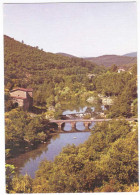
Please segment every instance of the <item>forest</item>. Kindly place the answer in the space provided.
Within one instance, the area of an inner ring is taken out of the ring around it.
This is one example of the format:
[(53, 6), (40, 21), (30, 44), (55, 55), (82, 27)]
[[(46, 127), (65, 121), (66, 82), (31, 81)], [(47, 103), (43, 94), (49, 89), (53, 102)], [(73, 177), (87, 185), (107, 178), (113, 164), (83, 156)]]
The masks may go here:
[[(128, 70), (120, 73), (117, 72), (118, 68), (115, 64), (108, 68), (103, 66), (99, 66), (92, 62), (81, 58), (64, 56), (43, 51), (44, 50), (37, 47), (32, 47), (25, 44), (24, 41), (20, 42), (13, 39), (5, 35), (4, 38), (4, 66), (5, 88), (5, 132), (6, 154), (6, 159), (25, 151), (26, 147), (33, 148), (50, 137), (51, 132), (47, 127), (50, 118), (59, 119), (64, 109), (77, 109), (81, 106), (87, 104), (87, 99), (93, 97), (96, 101), (89, 104), (89, 107), (94, 106), (97, 112), (102, 101), (100, 96), (113, 99), (113, 104), (108, 106), (104, 112), (106, 118), (113, 118), (112, 122), (98, 124), (94, 127), (92, 135), (85, 143), (78, 146), (66, 146), (63, 150), (56, 158), (54, 162), (44, 161), (41, 163), (34, 180), (28, 175), (23, 176), (15, 174), (15, 167), (6, 163), (6, 191), (9, 193), (33, 193), (83, 192), (120, 192), (138, 191), (138, 145), (137, 124), (120, 120), (116, 122), (115, 118), (129, 118), (138, 116), (137, 105), (137, 64), (133, 64)], [(35, 114), (33, 118), (31, 113), (22, 110), (22, 108), (15, 108), (10, 97), (10, 90), (17, 87), (28, 88), (33, 88), (34, 109), (44, 109), (45, 113)], [(53, 106), (53, 110), (48, 109)]]
[[(99, 94), (112, 97), (114, 99), (115, 103), (108, 108), (107, 117), (115, 118), (121, 116), (125, 117), (129, 117), (137, 115), (137, 65), (135, 64), (127, 71), (121, 73), (117, 73), (118, 67), (113, 64), (110, 69), (102, 66), (98, 66), (92, 62), (85, 60), (81, 58), (72, 57), (68, 57), (56, 54), (45, 52), (37, 47), (32, 47), (27, 45), (22, 41), (21, 43), (7, 36), (4, 36), (4, 53), (5, 75), (5, 110), (10, 111), (14, 107), (11, 102), (9, 94), (9, 90), (18, 87), (29, 88), (33, 88), (34, 107), (44, 108), (48, 111), (49, 106), (54, 106), (55, 110), (55, 113), (47, 113), (52, 115), (57, 119), (62, 112), (62, 110), (72, 106), (77, 107), (81, 104), (85, 103), (88, 97), (93, 96), (97, 96)], [(88, 76), (90, 73), (91, 77)]]
[(115, 120), (107, 123), (105, 122), (95, 126), (93, 132), (90, 137), (85, 143), (78, 146), (73, 145), (65, 147), (61, 153), (55, 158), (54, 162), (49, 161), (45, 160), (41, 162), (39, 168), (36, 172), (35, 178), (33, 180), (29, 175), (21, 176), (23, 175), (17, 176), (14, 172), (14, 167), (11, 165), (7, 165), (6, 169), (7, 173), (7, 191), (10, 193), (64, 193), (69, 192), (73, 193), (78, 192), (133, 192), (138, 191), (138, 136), (137, 125), (131, 125), (124, 120), (116, 121)]
[(45, 105), (51, 103), (51, 105), (63, 88), (64, 93), (61, 98), (65, 99), (65, 93), (68, 91), (76, 92), (77, 95), (81, 90), (82, 92), (86, 89), (86, 84), (88, 81), (87, 73), (95, 73), (104, 72), (106, 68), (102, 68), (92, 63), (81, 58), (71, 58), (51, 53), (45, 52), (37, 47), (35, 48), (19, 42), (9, 37), (5, 36), (4, 39), (4, 43), (5, 77), (5, 88), (10, 90), (15, 87), (34, 88), (34, 105)]
[(6, 158), (9, 158), (13, 156), (17, 155), (22, 152), (25, 152), (25, 149), (28, 148), (33, 148), (37, 147), (38, 144), (48, 139), (51, 133), (49, 130), (45, 130), (47, 129), (47, 126), (48, 120), (45, 119), (45, 116), (41, 115), (37, 115), (36, 117), (32, 117), (26, 112), (25, 112), (19, 108), (20, 109), (15, 109), (5, 114), (5, 142)]

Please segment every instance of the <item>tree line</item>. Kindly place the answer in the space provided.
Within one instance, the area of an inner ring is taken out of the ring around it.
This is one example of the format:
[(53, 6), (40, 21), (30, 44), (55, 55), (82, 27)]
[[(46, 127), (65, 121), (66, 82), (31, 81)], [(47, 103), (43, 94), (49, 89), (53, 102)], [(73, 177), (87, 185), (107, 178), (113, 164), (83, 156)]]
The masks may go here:
[(81, 88), (86, 88), (86, 83), (88, 83), (87, 73), (89, 72), (93, 73), (97, 73), (105, 71), (105, 68), (102, 68), (93, 63), (92, 63), (81, 58), (72, 57), (72, 58), (64, 56), (43, 51), (35, 47), (32, 47), (25, 44), (19, 42), (7, 36), (4, 36), (4, 43), (5, 77), (5, 89), (10, 90), (15, 87), (34, 88), (34, 105), (45, 105), (49, 102), (53, 100), (55, 96), (59, 97), (59, 93), (64, 87), (68, 87), (72, 93), (70, 98), (73, 98), (74, 94), (81, 90)]
[[(35, 47), (32, 47), (25, 44), (19, 42), (7, 36), (4, 37), (5, 71), (5, 106), (6, 112), (14, 108), (10, 99), (9, 90), (15, 87), (33, 88), (34, 106), (42, 107), (48, 109), (50, 105), (55, 107), (55, 116), (58, 117), (62, 112), (62, 108), (64, 109), (72, 105), (76, 106), (84, 103), (90, 95), (101, 94), (105, 96), (109, 96), (114, 99), (114, 104), (108, 108), (107, 117), (115, 118), (121, 116), (126, 117), (137, 116), (137, 67), (136, 63), (130, 70), (121, 73), (117, 73), (117, 66), (113, 65), (109, 68), (102, 67), (81, 58), (72, 57), (68, 57), (43, 51)], [(91, 74), (92, 76), (88, 78), (88, 74)]]
[[(129, 117), (137, 116), (137, 65), (135, 65), (128, 71), (117, 73), (117, 69), (114, 65), (110, 68), (102, 67), (81, 58), (71, 58), (43, 51), (36, 47), (32, 47), (14, 40), (14, 39), (4, 36), (5, 80), (5, 108), (6, 112), (5, 117), (6, 157), (9, 158), (17, 152), (25, 151), (25, 147), (33, 147), (42, 141), (47, 140), (51, 132), (46, 129), (47, 120), (44, 114), (33, 117), (28, 113), (19, 108), (15, 108), (10, 98), (9, 91), (15, 87), (33, 88), (34, 106), (47, 109), (47, 114), (58, 119), (64, 109), (69, 108), (74, 108), (78, 109), (80, 105), (84, 106), (87, 99), (92, 96), (97, 100), (89, 105), (96, 106), (97, 111), (101, 105), (101, 101), (98, 95), (100, 94), (106, 97), (111, 97), (114, 101), (113, 105), (110, 105), (105, 112), (107, 118)], [(69, 146), (63, 149), (63, 150), (53, 163), (46, 161), (42, 162), (36, 174), (35, 179), (31, 179), (29, 175), (21, 176), (16, 176), (13, 165), (6, 165), (7, 187), (7, 192), (13, 193), (46, 192), (44, 193), (55, 192), (89, 192), (138, 191), (138, 155), (137, 144), (138, 140), (137, 133), (137, 127), (125, 121), (113, 121), (96, 125), (92, 134), (87, 142), (77, 147), (73, 146)], [(55, 110), (49, 110), (49, 106), (53, 106)], [(90, 78), (88, 74), (92, 75)]]
[(29, 175), (21, 176), (23, 175), (17, 176), (14, 173), (14, 167), (8, 167), (7, 171), (14, 176), (11, 181), (7, 174), (7, 186), (8, 192), (13, 193), (64, 193), (89, 192), (123, 192), (138, 191), (138, 138), (137, 125), (133, 126), (128, 122), (120, 120), (121, 121), (115, 121), (105, 122), (95, 126), (92, 134), (86, 142), (76, 147), (75, 145), (65, 147), (61, 153), (55, 158), (54, 162), (52, 162), (45, 160), (41, 162), (36, 174), (35, 178), (33, 180)]
[(33, 148), (37, 146), (40, 143), (46, 140), (50, 136), (50, 132), (48, 128), (48, 131), (47, 128), (48, 120), (46, 120), (44, 115), (38, 115), (34, 117), (31, 117), (28, 113), (23, 111), (19, 109), (15, 109), (10, 112), (6, 113), (5, 118), (5, 142), (6, 158), (9, 158), (22, 152), (24, 152), (27, 147), (29, 148)]

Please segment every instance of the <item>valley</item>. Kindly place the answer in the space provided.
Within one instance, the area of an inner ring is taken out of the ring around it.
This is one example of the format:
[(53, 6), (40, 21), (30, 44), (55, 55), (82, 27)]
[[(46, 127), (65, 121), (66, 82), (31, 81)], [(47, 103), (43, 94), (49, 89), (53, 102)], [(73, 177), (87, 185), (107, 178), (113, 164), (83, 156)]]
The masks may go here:
[[(108, 187), (112, 191), (127, 191), (131, 186), (134, 188), (138, 186), (138, 169), (137, 120), (131, 120), (138, 118), (137, 103), (137, 62), (135, 57), (121, 56), (105, 56), (100, 58), (104, 63), (99, 60), (86, 59), (62, 54), (56, 54), (44, 51), (37, 46), (33, 47), (25, 44), (5, 35), (4, 37), (5, 81), (5, 134), (6, 158), (7, 192), (21, 193), (28, 192), (32, 193), (69, 192), (96, 192), (107, 191)], [(33, 102), (31, 110), (24, 110), (22, 106), (17, 106), (13, 101), (10, 93), (16, 89), (26, 92), (32, 91)], [(22, 181), (26, 185), (26, 189), (22, 188)], [(67, 133), (59, 132), (59, 127)], [(125, 71), (117, 71), (122, 67)], [(75, 132), (70, 132), (74, 126)], [(86, 132), (89, 127), (91, 132)], [(61, 125), (57, 124), (59, 120)], [(117, 168), (119, 163), (120, 169)]]

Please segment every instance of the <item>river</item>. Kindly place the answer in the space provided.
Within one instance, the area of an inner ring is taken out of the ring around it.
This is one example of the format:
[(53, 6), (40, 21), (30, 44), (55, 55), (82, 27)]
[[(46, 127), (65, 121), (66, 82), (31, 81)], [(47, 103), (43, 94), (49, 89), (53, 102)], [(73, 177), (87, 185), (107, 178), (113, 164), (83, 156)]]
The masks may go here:
[(38, 148), (20, 155), (18, 157), (12, 158), (9, 160), (7, 160), (7, 163), (12, 164), (17, 168), (16, 171), (19, 174), (25, 175), (26, 173), (32, 177), (33, 179), (35, 176), (35, 172), (38, 168), (39, 165), (42, 160), (46, 159), (52, 161), (54, 160), (55, 156), (56, 156), (61, 152), (63, 147), (69, 144), (71, 144), (69, 145), (75, 144), (76, 146), (83, 142), (87, 140), (90, 135), (90, 132), (77, 132), (75, 133), (62, 133), (54, 135), (48, 142), (44, 144), (40, 144), (40, 145)]
[[(35, 172), (38, 168), (39, 165), (42, 160), (46, 159), (52, 161), (54, 160), (55, 156), (57, 156), (62, 150), (62, 148), (69, 144), (71, 145), (74, 144), (77, 146), (78, 145), (85, 142), (87, 140), (91, 133), (89, 132), (76, 132), (72, 133), (62, 133), (53, 135), (51, 139), (47, 141), (48, 142), (44, 144), (40, 144), (38, 148), (31, 151), (29, 151), (23, 154), (20, 154), (18, 157), (12, 158), (6, 161), (9, 164), (13, 164), (16, 168), (16, 172), (19, 174), (25, 175), (26, 173), (32, 177), (33, 179), (35, 176)], [(76, 129), (81, 131), (86, 129), (83, 123), (81, 122), (77, 122), (76, 127)], [(69, 123), (65, 123), (64, 130), (67, 131), (71, 130), (71, 126)], [(71, 114), (75, 113), (74, 111), (66, 110), (68, 111), (63, 112), (63, 114)], [(78, 113), (85, 112), (86, 108), (85, 106), (82, 110), (82, 108), (78, 111), (76, 113)], [(96, 123), (92, 123), (89, 127), (91, 129), (94, 125)]]
[[(85, 113), (85, 112), (87, 108), (87, 106), (83, 107), (79, 107), (78, 111), (76, 110), (67, 110), (62, 113), (63, 115), (72, 114)], [(94, 107), (90, 107), (92, 111), (94, 111)]]

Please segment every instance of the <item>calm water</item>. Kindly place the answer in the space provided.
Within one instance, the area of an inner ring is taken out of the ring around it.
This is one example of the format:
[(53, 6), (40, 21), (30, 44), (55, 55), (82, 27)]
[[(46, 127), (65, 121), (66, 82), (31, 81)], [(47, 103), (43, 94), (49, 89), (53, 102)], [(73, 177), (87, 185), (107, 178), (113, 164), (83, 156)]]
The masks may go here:
[[(55, 156), (56, 156), (61, 152), (63, 147), (69, 144), (71, 145), (74, 144), (77, 146), (78, 145), (85, 142), (88, 138), (90, 136), (90, 132), (75, 132), (73, 133), (62, 133), (54, 135), (46, 144), (41, 144), (37, 149), (27, 152), (24, 154), (22, 154), (15, 158), (8, 160), (7, 159), (7, 163), (15, 165), (16, 168), (17, 166), (17, 173), (20, 174), (25, 175), (26, 173), (32, 177), (33, 179), (35, 176), (35, 172), (38, 168), (39, 165), (42, 160), (46, 159), (52, 161), (54, 160)], [(83, 107), (85, 108), (80, 108), (79, 111), (74, 110), (70, 111), (71, 110), (66, 110), (63, 114), (83, 113), (86, 111), (87, 107)], [(84, 122), (77, 122), (76, 125), (76, 129), (81, 131), (86, 129), (83, 123)], [(70, 131), (71, 129), (71, 124), (69, 123), (65, 123), (64, 128), (65, 131)], [(88, 128), (91, 129), (95, 124), (93, 121)], [(93, 111), (94, 111), (94, 107), (91, 107)]]
[[(87, 108), (87, 106), (83, 107), (80, 107), (78, 111), (76, 110), (67, 110), (62, 113), (63, 115), (72, 114), (85, 113), (85, 112)], [(93, 110), (91, 111), (94, 111), (94, 107), (89, 107)]]
[[(71, 144), (69, 145), (75, 144), (76, 146), (83, 142), (87, 140), (90, 135), (90, 132), (78, 132), (74, 133), (66, 133), (58, 134), (52, 137), (52, 138), (49, 142), (45, 144), (42, 144), (38, 147), (39, 148), (32, 151), (24, 153), (26, 154), (21, 154), (21, 155), (15, 158), (9, 160), (7, 163), (12, 164), (14, 164), (17, 168), (17, 173), (24, 175), (27, 173), (29, 175), (33, 178), (35, 177), (35, 172), (38, 168), (40, 162), (45, 159), (52, 161), (54, 160), (55, 156), (56, 156), (61, 152), (63, 147), (69, 144)], [(75, 138), (76, 136), (76, 140)]]
[[(77, 122), (76, 125), (76, 130), (82, 131), (85, 130), (85, 127), (83, 122)], [(65, 131), (70, 131), (71, 129), (71, 124), (69, 123), (65, 123), (64, 128)], [(93, 122), (89, 125), (89, 129), (91, 129), (95, 124), (95, 122)]]

